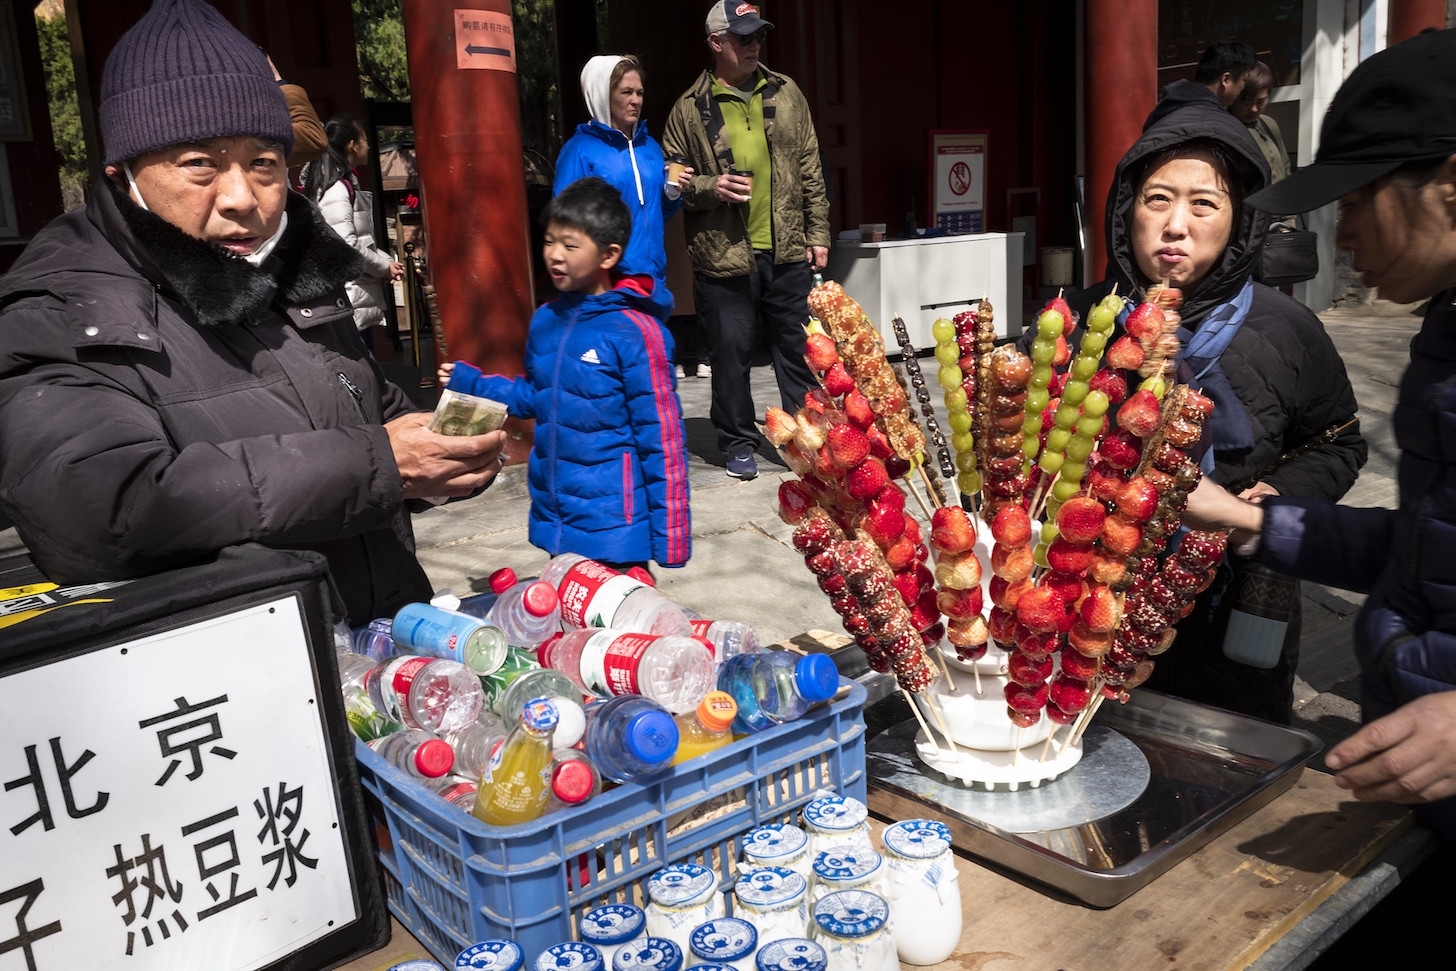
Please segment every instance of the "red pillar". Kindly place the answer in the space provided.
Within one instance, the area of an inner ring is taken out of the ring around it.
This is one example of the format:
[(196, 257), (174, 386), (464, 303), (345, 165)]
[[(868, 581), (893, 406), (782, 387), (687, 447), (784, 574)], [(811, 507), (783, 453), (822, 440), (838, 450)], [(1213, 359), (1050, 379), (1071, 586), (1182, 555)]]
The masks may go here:
[(474, 0), (466, 11), (454, 0), (406, 0), (403, 7), (412, 94), (412, 105), (429, 266), (451, 358), (467, 360), (489, 373), (519, 374), (533, 300), (522, 142), (510, 0)]
[(1446, 0), (1388, 0), (1387, 46), (1392, 46), (1430, 27), (1441, 29), (1447, 27)]
[(1107, 262), (1104, 227), (1106, 201), (1118, 161), (1141, 133), (1142, 125), (1157, 99), (1157, 56), (1158, 0), (1086, 0), (1084, 27), (1085, 39), (1084, 69), (1085, 195), (1088, 240), (1091, 254), (1089, 283), (1102, 279)]

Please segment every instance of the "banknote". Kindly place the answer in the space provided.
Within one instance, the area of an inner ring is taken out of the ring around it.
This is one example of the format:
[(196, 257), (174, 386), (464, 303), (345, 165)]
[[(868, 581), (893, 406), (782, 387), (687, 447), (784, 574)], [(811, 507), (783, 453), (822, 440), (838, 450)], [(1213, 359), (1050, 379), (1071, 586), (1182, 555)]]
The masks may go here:
[(442, 392), (428, 427), (432, 431), (442, 435), (459, 436), (479, 435), (500, 428), (508, 415), (506, 405), (490, 399), (446, 389)]

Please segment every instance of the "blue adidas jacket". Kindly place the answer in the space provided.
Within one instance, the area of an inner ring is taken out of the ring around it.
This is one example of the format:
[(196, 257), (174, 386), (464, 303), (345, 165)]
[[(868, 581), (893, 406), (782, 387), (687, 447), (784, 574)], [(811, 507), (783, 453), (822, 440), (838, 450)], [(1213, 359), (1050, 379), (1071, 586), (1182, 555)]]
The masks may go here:
[(576, 132), (563, 147), (558, 158), (553, 192), (557, 193), (576, 180), (589, 176), (598, 176), (618, 190), (632, 215), (632, 231), (619, 266), (623, 274), (649, 274), (654, 281), (654, 293), (662, 296), (656, 313), (664, 320), (672, 313), (674, 299), (665, 284), (666, 258), (664, 242), (664, 224), (681, 206), (681, 197), (670, 201), (665, 194), (664, 155), (658, 143), (647, 134), (645, 122), (638, 122), (631, 144), (622, 132), (594, 120), (578, 126)]
[(532, 318), (526, 343), (523, 376), (484, 375), (470, 364), (457, 361), (448, 388), (501, 401), (512, 416), (536, 420), (535, 442), (527, 470), (532, 503), (528, 533), (531, 543), (553, 555), (569, 551), (608, 562), (655, 561), (663, 567), (681, 567), (691, 555), (691, 529), (684, 429), (674, 378), (672, 339), (655, 317), (663, 311), (648, 277), (624, 277), (613, 290), (595, 297), (570, 292), (539, 308)]

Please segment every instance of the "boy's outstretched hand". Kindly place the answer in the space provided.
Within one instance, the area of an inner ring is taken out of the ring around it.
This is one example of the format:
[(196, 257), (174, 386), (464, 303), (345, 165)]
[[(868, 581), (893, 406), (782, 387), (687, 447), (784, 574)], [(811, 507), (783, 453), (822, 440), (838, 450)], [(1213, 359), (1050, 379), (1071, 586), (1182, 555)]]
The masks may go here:
[(404, 499), (468, 496), (490, 483), (503, 466), (506, 432), (499, 430), (476, 436), (445, 436), (429, 431), (426, 427), (432, 416), (427, 412), (416, 412), (399, 417), (384, 425), (402, 478)]
[(448, 383), (455, 366), (453, 362), (446, 361), (438, 365), (437, 372), (437, 383), (439, 387), (444, 388)]

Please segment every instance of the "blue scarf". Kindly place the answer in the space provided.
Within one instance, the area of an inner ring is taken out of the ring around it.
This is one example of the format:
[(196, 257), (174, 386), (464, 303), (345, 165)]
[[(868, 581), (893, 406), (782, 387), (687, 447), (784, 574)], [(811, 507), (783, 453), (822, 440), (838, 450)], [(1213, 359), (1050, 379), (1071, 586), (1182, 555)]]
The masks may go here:
[(1184, 345), (1183, 359), (1194, 373), (1189, 385), (1214, 401), (1215, 408), (1209, 421), (1212, 447), (1204, 458), (1210, 472), (1214, 451), (1229, 453), (1246, 452), (1254, 447), (1253, 431), (1243, 405), (1236, 396), (1220, 366), (1220, 359), (1246, 318), (1253, 299), (1253, 281), (1248, 279), (1233, 299), (1214, 308), (1199, 324), (1196, 333), (1180, 327), (1178, 334)]

